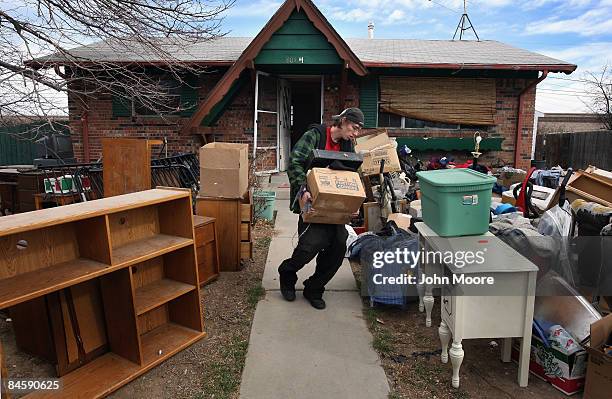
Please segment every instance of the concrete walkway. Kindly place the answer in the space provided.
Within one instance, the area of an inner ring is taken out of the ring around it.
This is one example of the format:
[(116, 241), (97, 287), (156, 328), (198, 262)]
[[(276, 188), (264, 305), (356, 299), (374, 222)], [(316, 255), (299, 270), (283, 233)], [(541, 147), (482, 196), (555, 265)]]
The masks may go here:
[[(247, 357), (239, 396), (244, 399), (280, 399), (333, 398), (370, 399), (387, 398), (389, 390), (388, 383), (377, 354), (371, 347), (372, 337), (363, 319), (362, 304), (349, 264), (346, 260), (334, 278), (328, 285), (324, 297), (328, 306), (324, 311), (314, 310), (299, 292), (295, 302), (286, 302), (280, 295), (277, 268), (281, 261), (290, 256), (297, 241), (297, 216), (289, 211), (287, 179), (285, 174), (273, 176), (269, 189), (277, 191), (275, 235), (271, 242), (262, 283), (267, 297), (258, 303), (253, 323)], [(297, 288), (302, 289), (302, 281), (314, 272), (314, 261), (300, 271)]]

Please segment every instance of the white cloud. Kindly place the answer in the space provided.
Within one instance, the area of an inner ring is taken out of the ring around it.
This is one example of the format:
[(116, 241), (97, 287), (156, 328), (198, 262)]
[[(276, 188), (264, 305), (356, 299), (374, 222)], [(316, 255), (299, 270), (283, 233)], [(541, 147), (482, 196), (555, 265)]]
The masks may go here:
[(262, 0), (250, 3), (247, 5), (241, 5), (232, 7), (228, 10), (226, 15), (229, 15), (241, 17), (255, 17), (266, 16), (270, 17), (279, 9), (282, 4), (281, 2), (275, 1)]
[(403, 21), (407, 20), (406, 19), (406, 15), (404, 11), (400, 10), (395, 10), (387, 17), (386, 22), (391, 23)]
[(364, 10), (360, 8), (356, 8), (349, 11), (344, 10), (336, 11), (332, 13), (332, 18), (343, 21), (358, 22), (362, 22), (372, 20), (374, 15), (373, 11), (368, 10)]
[(526, 26), (525, 33), (529, 35), (540, 34), (550, 34), (573, 33), (583, 36), (591, 36), (603, 34), (609, 34), (612, 30), (612, 19), (609, 18), (612, 13), (612, 7), (603, 7), (590, 10), (579, 16), (574, 18), (564, 19), (560, 19), (556, 17), (549, 18), (543, 21), (532, 23)]
[(539, 85), (536, 100), (536, 109), (545, 112), (590, 112), (586, 104), (592, 99), (587, 94), (587, 88), (582, 81), (585, 77), (585, 71), (599, 72), (604, 64), (612, 65), (612, 54), (609, 50), (612, 46), (612, 42), (596, 42), (562, 49), (542, 49), (537, 51), (548, 56), (577, 64), (577, 70), (569, 76), (564, 74), (552, 74)]
[(562, 49), (541, 49), (536, 52), (558, 59), (576, 64), (578, 68), (577, 72), (588, 70), (598, 70), (605, 64), (612, 64), (612, 54), (610, 50), (612, 47), (612, 41), (608, 42), (595, 42)]

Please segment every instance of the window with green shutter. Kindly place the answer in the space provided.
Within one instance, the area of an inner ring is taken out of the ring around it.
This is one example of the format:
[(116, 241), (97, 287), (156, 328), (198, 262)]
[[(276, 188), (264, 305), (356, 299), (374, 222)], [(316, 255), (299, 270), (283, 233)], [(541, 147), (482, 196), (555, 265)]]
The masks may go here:
[(364, 114), (364, 127), (369, 128), (376, 128), (378, 125), (378, 94), (379, 88), (377, 76), (370, 76), (363, 79), (360, 84), (360, 108)]
[(198, 104), (199, 100), (199, 92), (198, 94), (199, 85), (198, 76), (191, 74), (183, 78), (183, 82), (181, 86), (180, 99), (180, 109), (181, 107), (180, 115), (183, 117), (189, 117), (193, 115)]
[(112, 99), (112, 117), (132, 117), (132, 102), (131, 100), (117, 94), (113, 94)]

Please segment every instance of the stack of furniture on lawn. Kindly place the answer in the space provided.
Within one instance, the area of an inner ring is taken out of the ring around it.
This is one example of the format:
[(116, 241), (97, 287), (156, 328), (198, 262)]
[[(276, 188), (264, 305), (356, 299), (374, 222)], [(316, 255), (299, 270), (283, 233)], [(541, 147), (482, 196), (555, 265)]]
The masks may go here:
[(248, 145), (244, 144), (222, 143), (210, 143), (200, 149), (200, 191), (196, 200), (196, 215), (216, 218), (216, 226), (219, 248), (220, 271), (240, 271), (242, 259), (250, 259), (252, 255), (251, 219), (252, 215), (252, 196), (248, 189)]
[(104, 139), (107, 150), (106, 163), (107, 173), (103, 173), (103, 164), (98, 162), (37, 167), (14, 167), (0, 169), (0, 179), (1, 215), (18, 213), (79, 202), (85, 202), (114, 195), (148, 189), (158, 186), (189, 188), (192, 193), (192, 197), (195, 206), (195, 197), (199, 189), (199, 168), (196, 154), (190, 153), (161, 158), (152, 159), (151, 145), (161, 143), (161, 141), (138, 139), (111, 139)]
[(53, 362), (61, 379), (62, 390), (33, 395), (49, 397), (103, 397), (205, 336), (202, 318), (190, 192), (185, 190), (155, 189), (98, 200), (8, 216), (0, 218), (0, 309), (8, 309), (12, 318), (18, 347), (22, 350)]

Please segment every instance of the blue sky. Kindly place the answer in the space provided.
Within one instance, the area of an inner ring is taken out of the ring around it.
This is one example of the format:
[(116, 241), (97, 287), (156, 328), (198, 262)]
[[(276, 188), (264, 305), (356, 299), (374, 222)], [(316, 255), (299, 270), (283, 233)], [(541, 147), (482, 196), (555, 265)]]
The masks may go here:
[[(612, 0), (467, 0), (467, 12), (481, 40), (495, 40), (579, 65), (572, 75), (552, 74), (538, 86), (536, 109), (543, 112), (589, 112), (583, 102), (588, 100), (582, 80), (584, 71), (598, 72), (605, 63), (612, 64)], [(367, 37), (367, 26), (369, 21), (375, 22), (375, 38), (451, 39), (463, 11), (463, 0), (315, 0), (314, 2), (342, 37)], [(267, 0), (237, 0), (233, 8), (226, 13), (223, 28), (232, 36), (255, 36), (283, 2)], [(467, 38), (476, 39), (470, 31)]]

